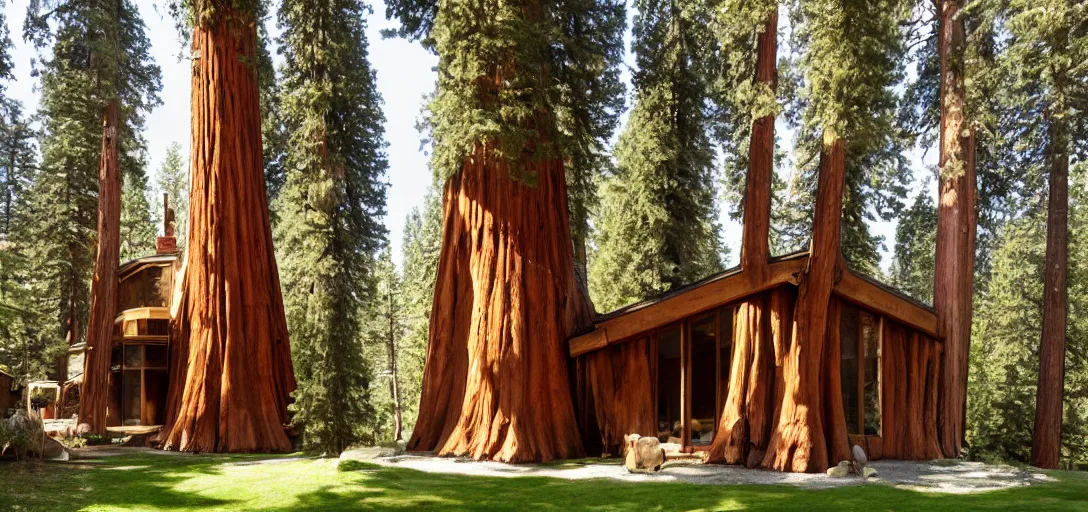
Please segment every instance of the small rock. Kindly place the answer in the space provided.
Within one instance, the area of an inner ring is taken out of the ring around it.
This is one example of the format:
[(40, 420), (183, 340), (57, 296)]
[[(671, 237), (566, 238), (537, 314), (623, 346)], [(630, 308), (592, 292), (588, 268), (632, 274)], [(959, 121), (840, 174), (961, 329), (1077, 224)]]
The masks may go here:
[(87, 434), (91, 432), (91, 426), (87, 423), (81, 423), (76, 427), (75, 434), (78, 436), (82, 436)]
[(850, 467), (851, 465), (851, 461), (845, 460), (843, 460), (838, 463), (839, 468), (840, 467)]
[(849, 465), (846, 466), (840, 465), (829, 468), (826, 473), (829, 477), (836, 478), (843, 478), (848, 476), (850, 471)]
[(857, 463), (863, 466), (868, 463), (868, 459), (864, 449), (858, 445), (853, 445), (852, 452), (854, 457)]
[(866, 478), (875, 477), (879, 475), (876, 469), (872, 467), (867, 466), (863, 468), (863, 476)]
[(67, 461), (71, 458), (68, 449), (58, 441), (50, 437), (45, 437), (43, 448), (43, 458), (52, 461)]

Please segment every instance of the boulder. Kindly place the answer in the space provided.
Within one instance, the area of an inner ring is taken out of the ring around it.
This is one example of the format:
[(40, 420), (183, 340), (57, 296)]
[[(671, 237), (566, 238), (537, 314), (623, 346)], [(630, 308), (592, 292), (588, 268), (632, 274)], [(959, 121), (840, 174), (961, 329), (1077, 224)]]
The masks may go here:
[(876, 469), (872, 467), (867, 466), (863, 468), (863, 476), (866, 478), (875, 477), (879, 475)]
[(75, 433), (78, 436), (82, 436), (87, 434), (91, 432), (91, 426), (87, 423), (81, 423), (76, 426)]
[(629, 472), (656, 472), (660, 470), (665, 461), (665, 450), (661, 448), (661, 442), (655, 437), (642, 437), (636, 433), (625, 436), (625, 466)]
[(71, 459), (71, 452), (63, 444), (51, 437), (46, 436), (44, 440), (42, 457), (47, 460), (54, 461), (67, 461)]
[(834, 466), (828, 469), (826, 473), (829, 477), (836, 478), (843, 478), (848, 476), (850, 472), (850, 468), (849, 464), (845, 465), (841, 465)]
[(854, 445), (852, 449), (853, 456), (857, 463), (863, 466), (868, 463), (868, 459), (864, 449), (858, 445)]

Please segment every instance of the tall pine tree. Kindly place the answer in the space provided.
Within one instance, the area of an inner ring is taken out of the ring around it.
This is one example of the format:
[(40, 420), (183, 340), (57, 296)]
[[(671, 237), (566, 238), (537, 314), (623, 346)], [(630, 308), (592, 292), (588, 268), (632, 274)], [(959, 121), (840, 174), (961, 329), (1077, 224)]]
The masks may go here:
[[(841, 123), (849, 128), (851, 134), (841, 134), (848, 143), (841, 241), (843, 254), (853, 269), (874, 276), (881, 276), (878, 249), (883, 240), (870, 232), (866, 222), (879, 219), (888, 220), (901, 209), (911, 174), (904, 152), (906, 142), (897, 126), (898, 98), (895, 86), (903, 80), (904, 39), (899, 25), (909, 18), (910, 12), (903, 2), (885, 2), (848, 31), (859, 42), (848, 44), (831, 36), (828, 28), (853, 15), (854, 9), (830, 3), (799, 2), (795, 14), (793, 51), (800, 55), (790, 73), (797, 82), (798, 93), (789, 106), (788, 117), (796, 126), (795, 171), (789, 185), (789, 201), (781, 206), (788, 212), (777, 215), (783, 224), (781, 238), (786, 249), (800, 249), (808, 241), (814, 211), (818, 161), (823, 142), (823, 132), (828, 125)], [(850, 93), (839, 97), (818, 85), (843, 80), (844, 65), (852, 69)], [(822, 60), (823, 56), (837, 53), (848, 60)], [(818, 13), (822, 21), (814, 21), (808, 13)]]
[(936, 208), (926, 186), (922, 186), (910, 207), (900, 214), (896, 231), (896, 239), (893, 254), (893, 259), (889, 274), (891, 284), (901, 291), (924, 303), (932, 304), (934, 280), (934, 255), (937, 221)]
[(159, 193), (155, 196), (161, 199), (156, 203), (159, 209), (157, 217), (161, 220), (163, 216), (161, 198), (164, 193), (168, 198), (170, 206), (174, 210), (175, 234), (178, 253), (184, 254), (188, 231), (188, 221), (189, 181), (187, 159), (181, 156), (181, 145), (174, 141), (168, 148), (164, 159), (156, 175), (156, 189)]
[(716, 70), (717, 43), (707, 28), (713, 16), (710, 4), (685, 0), (650, 0), (635, 2), (634, 44), (638, 67), (634, 77), (636, 100), (625, 131), (620, 137), (616, 150), (617, 170), (603, 186), (603, 204), (596, 243), (598, 250), (591, 266), (590, 285), (598, 307), (605, 311), (690, 283), (721, 269), (721, 244), (715, 204), (714, 149), (710, 142), (711, 114), (709, 105), (711, 73)]
[(137, 8), (128, 1), (105, 0), (92, 2), (66, 1), (45, 4), (33, 1), (28, 11), (26, 35), (40, 49), (50, 48), (49, 56), (41, 60), (41, 75), (42, 158), (41, 169), (30, 193), (37, 203), (32, 208), (34, 230), (38, 235), (31, 256), (37, 269), (35, 279), (43, 284), (44, 297), (56, 313), (58, 333), (72, 344), (82, 339), (89, 307), (89, 284), (96, 244), (96, 219), (99, 163), (103, 133), (103, 113), (108, 102), (115, 101), (119, 107), (116, 137), (119, 141), (118, 166), (122, 174), (142, 174), (141, 160), (143, 117), (157, 102), (160, 85), (159, 69), (150, 61), (150, 44)]
[(287, 175), (278, 210), (281, 217), (276, 229), (288, 321), (299, 388), (295, 394), (294, 423), (302, 429), (306, 451), (336, 453), (362, 439), (372, 414), (368, 393), (370, 375), (360, 342), (363, 332), (361, 312), (375, 288), (375, 257), (386, 236), (380, 218), (385, 212), (385, 174), (387, 167), (380, 96), (376, 89), (375, 76), (368, 63), (365, 18), (370, 9), (358, 0), (285, 0), (280, 7), (281, 49), (284, 58), (282, 92), (283, 117), (292, 149), (286, 154)]

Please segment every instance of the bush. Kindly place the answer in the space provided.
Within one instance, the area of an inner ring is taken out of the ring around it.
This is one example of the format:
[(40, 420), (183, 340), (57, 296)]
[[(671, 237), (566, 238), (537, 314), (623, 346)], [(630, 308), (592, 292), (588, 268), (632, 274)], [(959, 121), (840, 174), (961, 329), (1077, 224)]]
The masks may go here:
[(8, 419), (0, 421), (0, 455), (7, 453), (13, 454), (16, 459), (21, 459), (31, 454), (41, 453), (44, 434), (44, 427), (42, 421), (36, 414), (24, 411), (18, 411)]
[(107, 445), (112, 443), (112, 439), (106, 435), (90, 433), (88, 433), (81, 436), (80, 437), (88, 447), (89, 446)]

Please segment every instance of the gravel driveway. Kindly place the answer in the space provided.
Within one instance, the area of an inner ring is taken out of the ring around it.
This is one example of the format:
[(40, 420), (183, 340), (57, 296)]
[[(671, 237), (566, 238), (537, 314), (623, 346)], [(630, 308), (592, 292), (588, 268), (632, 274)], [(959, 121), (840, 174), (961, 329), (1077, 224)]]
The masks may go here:
[(653, 481), (660, 482), (682, 482), (713, 485), (764, 484), (783, 484), (809, 488), (825, 488), (849, 485), (882, 484), (930, 492), (951, 493), (972, 493), (1055, 481), (1043, 473), (1007, 466), (950, 460), (926, 462), (908, 461), (877, 461), (869, 464), (878, 471), (878, 476), (865, 480), (855, 475), (844, 478), (831, 478), (823, 474), (800, 474), (748, 469), (736, 466), (710, 465), (681, 461), (667, 465), (659, 474), (630, 474), (622, 465), (615, 463), (590, 463), (566, 468), (552, 465), (513, 464), (413, 455), (377, 458), (370, 461), (388, 467), (398, 467), (427, 472), (499, 477), (513, 477), (534, 476), (575, 480), (601, 478), (633, 482)]

